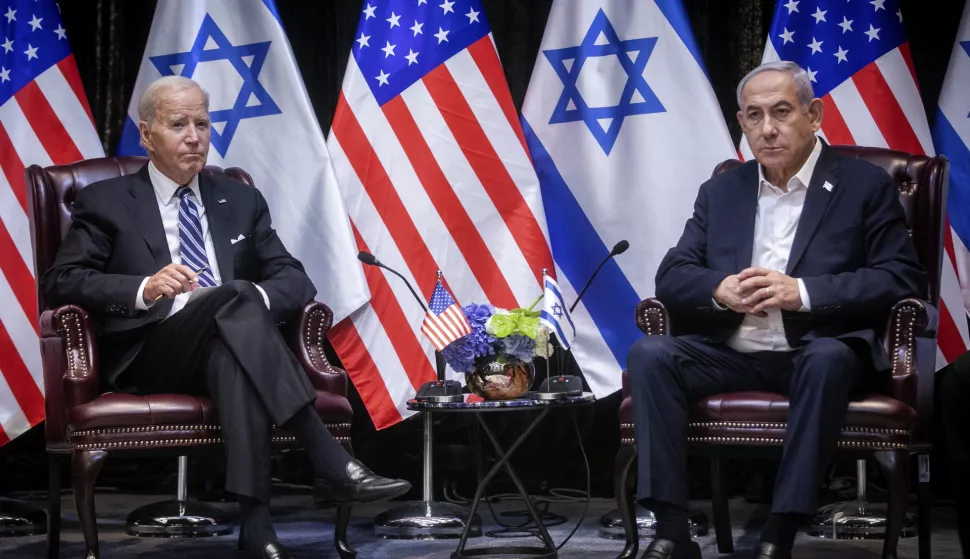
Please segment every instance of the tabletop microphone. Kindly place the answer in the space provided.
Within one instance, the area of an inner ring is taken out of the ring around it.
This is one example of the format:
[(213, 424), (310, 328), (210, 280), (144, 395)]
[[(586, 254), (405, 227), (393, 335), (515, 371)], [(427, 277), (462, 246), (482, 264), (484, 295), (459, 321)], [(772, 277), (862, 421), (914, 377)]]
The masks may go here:
[[(461, 383), (454, 380), (445, 380), (445, 361), (440, 352), (436, 350), (435, 353), (437, 380), (424, 383), (417, 392), (415, 399), (423, 401), (448, 402), (463, 401)], [(364, 264), (379, 267), (399, 277), (406, 285), (424, 312), (428, 312), (427, 306), (413, 288), (409, 281), (403, 275), (379, 261), (373, 254), (361, 250), (358, 254), (358, 260)]]
[(630, 243), (626, 240), (622, 240), (616, 243), (608, 255), (602, 261), (592, 274), (574, 302), (568, 311), (573, 312), (579, 302), (601, 269), (607, 261), (629, 249)]

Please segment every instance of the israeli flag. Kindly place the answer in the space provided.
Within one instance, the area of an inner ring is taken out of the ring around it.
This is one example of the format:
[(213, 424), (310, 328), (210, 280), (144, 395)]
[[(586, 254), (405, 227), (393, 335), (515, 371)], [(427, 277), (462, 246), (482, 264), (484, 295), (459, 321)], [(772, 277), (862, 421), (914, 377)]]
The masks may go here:
[(370, 295), (360, 266), (350, 224), (335, 180), (323, 134), (314, 113), (300, 73), (273, 0), (195, 0), (191, 2), (159, 1), (128, 112), (117, 155), (145, 155), (139, 144), (137, 103), (142, 93), (153, 80), (165, 75), (181, 75), (197, 81), (210, 95), (211, 141), (208, 163), (223, 167), (240, 167), (249, 173), (266, 199), (278, 234), (290, 252), (300, 259), (318, 291), (318, 298), (332, 308), (336, 323), (367, 302)]
[[(949, 63), (938, 105), (939, 109), (933, 126), (933, 140), (937, 153), (944, 155), (950, 159), (949, 192), (947, 206), (950, 229), (944, 232), (952, 243), (952, 254), (944, 254), (953, 262), (962, 296), (963, 309), (970, 315), (970, 218), (970, 3), (964, 9), (956, 39)], [(966, 316), (960, 316), (957, 297), (953, 297), (947, 306), (961, 330)], [(947, 274), (949, 266), (944, 265), (943, 290), (942, 298), (947, 299), (948, 291), (945, 286), (955, 284)]]
[(544, 284), (543, 305), (540, 314), (540, 322), (546, 326), (556, 337), (562, 347), (566, 350), (570, 350), (573, 341), (576, 336), (576, 328), (563, 297), (561, 290), (557, 282), (549, 276), (544, 276)]
[(571, 300), (617, 241), (628, 239), (631, 249), (605, 266), (572, 316), (577, 333), (572, 350), (593, 392), (600, 398), (619, 389), (629, 347), (642, 335), (634, 323), (634, 309), (642, 299), (653, 295), (656, 270), (667, 250), (675, 245), (691, 212), (699, 188), (718, 163), (737, 156), (680, 0), (556, 0), (552, 8), (523, 108), (523, 128), (538, 174), (558, 280), (564, 295)]

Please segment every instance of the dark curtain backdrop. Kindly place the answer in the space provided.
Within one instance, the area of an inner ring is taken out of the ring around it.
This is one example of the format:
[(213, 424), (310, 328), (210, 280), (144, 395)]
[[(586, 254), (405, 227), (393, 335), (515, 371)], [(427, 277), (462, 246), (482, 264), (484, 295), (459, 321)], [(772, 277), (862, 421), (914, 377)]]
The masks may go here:
[[(106, 152), (114, 154), (153, 18), (156, 0), (62, 0), (62, 15)], [(328, 131), (362, 6), (362, 0), (277, 0), (278, 8), (323, 131)], [(775, 4), (772, 0), (684, 0), (712, 82), (735, 141), (740, 137), (735, 115), (735, 85), (747, 71), (759, 64)], [(928, 116), (932, 119), (962, 8), (962, 0), (902, 0), (901, 7), (908, 32), (917, 75)], [(522, 105), (552, 0), (482, 0), (517, 108)], [(359, 455), (384, 475), (400, 475), (417, 482), (420, 478), (420, 421), (411, 421), (382, 432), (375, 432), (358, 400), (355, 404), (354, 445)], [(522, 467), (532, 489), (582, 485), (582, 467), (566, 416), (560, 421), (549, 422), (520, 456)], [(586, 433), (596, 495), (612, 495), (610, 472), (619, 441), (616, 411), (620, 399), (615, 395), (584, 411), (580, 421)], [(463, 424), (441, 423), (436, 427), (436, 473), (439, 481), (470, 495), (468, 436)], [(165, 470), (157, 475), (173, 473), (175, 461), (170, 464), (142, 465), (137, 477), (130, 462), (110, 461), (101, 480), (130, 490), (147, 484), (144, 469)], [(4, 449), (0, 463), (22, 449), (14, 460), (36, 462), (43, 472), (42, 433), (38, 429)], [(0, 488), (34, 486), (35, 469), (8, 467), (7, 483), (0, 480)], [(752, 473), (760, 470), (747, 464), (732, 475), (736, 492), (758, 484)], [(691, 493), (697, 498), (704, 497), (705, 466), (691, 464), (696, 484)], [(219, 488), (218, 474), (208, 473), (193, 491)], [(299, 459), (283, 456), (286, 473), (300, 469)], [(520, 430), (524, 417), (516, 417), (500, 427), (510, 430)], [(548, 456), (555, 456), (560, 467), (548, 468)], [(770, 463), (761, 470), (769, 476), (773, 467)], [(761, 485), (770, 488), (770, 479)]]

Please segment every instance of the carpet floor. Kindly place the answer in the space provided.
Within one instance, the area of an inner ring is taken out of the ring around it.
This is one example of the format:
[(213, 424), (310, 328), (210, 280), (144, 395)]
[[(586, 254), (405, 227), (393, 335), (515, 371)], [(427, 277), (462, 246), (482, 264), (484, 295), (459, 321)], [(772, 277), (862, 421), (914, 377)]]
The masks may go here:
[[(125, 534), (124, 525), (127, 513), (139, 506), (171, 497), (122, 494), (105, 491), (97, 495), (102, 558), (146, 558), (211, 559), (244, 557), (235, 548), (235, 536), (187, 539), (137, 538)], [(333, 511), (312, 509), (306, 495), (286, 495), (274, 499), (273, 512), (276, 528), (282, 542), (299, 558), (337, 558), (332, 541)], [(375, 557), (401, 559), (447, 559), (456, 548), (457, 540), (410, 541), (381, 539), (374, 536), (372, 522), (376, 515), (390, 507), (386, 503), (355, 508), (348, 536), (362, 558)], [(767, 506), (749, 504), (738, 498), (730, 503), (736, 553), (725, 555), (718, 554), (712, 528), (709, 534), (698, 538), (704, 558), (748, 558), (767, 514)], [(562, 558), (613, 559), (623, 548), (622, 541), (599, 538), (599, 518), (614, 506), (612, 500), (592, 500), (588, 515), (580, 528), (559, 553)], [(795, 556), (800, 559), (878, 559), (881, 554), (882, 541), (830, 541), (801, 535), (796, 543)], [(940, 508), (933, 511), (933, 559), (957, 559), (961, 558), (951, 509)], [(83, 542), (71, 497), (66, 493), (63, 500), (63, 522), (61, 558), (83, 557)], [(0, 539), (0, 556), (4, 559), (36, 559), (46, 556), (45, 535)], [(550, 505), (549, 512), (566, 517), (566, 521), (550, 528), (551, 536), (558, 545), (569, 533), (582, 513), (583, 503), (557, 502)], [(510, 539), (485, 536), (469, 540), (468, 547), (539, 544), (536, 538), (527, 536)], [(899, 554), (900, 559), (917, 559), (916, 537), (900, 541)], [(501, 528), (486, 507), (482, 515), (485, 532)], [(523, 507), (511, 501), (495, 506), (497, 513)], [(709, 504), (698, 502), (693, 505), (710, 517)], [(227, 514), (238, 515), (238, 508), (232, 504), (224, 504)], [(520, 522), (516, 517), (503, 517), (505, 523)]]

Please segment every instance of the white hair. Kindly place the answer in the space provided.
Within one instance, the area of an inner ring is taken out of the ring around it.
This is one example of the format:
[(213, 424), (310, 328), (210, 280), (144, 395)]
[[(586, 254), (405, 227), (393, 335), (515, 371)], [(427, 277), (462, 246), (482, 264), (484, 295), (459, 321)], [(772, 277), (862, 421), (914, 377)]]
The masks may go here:
[(745, 86), (751, 78), (761, 73), (769, 71), (775, 71), (787, 73), (791, 76), (796, 86), (796, 91), (797, 99), (800, 105), (805, 106), (809, 105), (814, 97), (814, 92), (809, 74), (797, 64), (793, 62), (780, 60), (762, 64), (749, 72), (739, 83), (736, 94), (738, 106), (743, 109), (742, 104), (742, 93)]
[(152, 82), (145, 90), (139, 99), (138, 106), (138, 110), (139, 120), (151, 124), (156, 111), (159, 93), (165, 90), (179, 91), (184, 89), (193, 88), (197, 88), (203, 93), (205, 106), (208, 111), (209, 104), (209, 94), (195, 81), (182, 76), (171, 75), (162, 77)]

